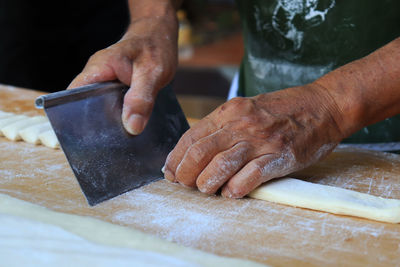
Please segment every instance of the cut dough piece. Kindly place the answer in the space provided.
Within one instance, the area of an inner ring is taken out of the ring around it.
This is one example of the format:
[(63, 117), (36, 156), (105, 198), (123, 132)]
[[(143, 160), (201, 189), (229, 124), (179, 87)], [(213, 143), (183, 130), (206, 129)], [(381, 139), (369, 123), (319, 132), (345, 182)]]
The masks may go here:
[[(219, 266), (223, 267), (234, 266), (250, 267), (265, 266), (251, 261), (219, 256), (182, 246), (133, 229), (105, 222), (89, 217), (55, 212), (33, 204), (4, 195), (0, 194), (0, 257), (2, 266), (127, 266)], [(131, 261), (125, 261), (125, 257)]]
[(21, 140), (21, 137), (18, 132), (30, 126), (40, 124), (46, 121), (47, 119), (43, 116), (37, 116), (35, 117), (29, 117), (27, 118), (8, 125), (0, 129), (5, 137), (9, 139), (9, 140), (16, 141)]
[[(21, 115), (15, 115), (13, 116), (1, 119), (0, 120), (0, 129), (2, 129), (2, 128), (21, 120), (28, 118), (27, 116)], [(0, 131), (0, 136), (4, 136), (1, 130)]]
[(40, 144), (40, 142), (39, 135), (44, 132), (51, 130), (52, 128), (49, 121), (46, 121), (46, 122), (31, 126), (27, 128), (20, 131), (19, 134), (24, 141), (28, 143), (35, 144)]
[(400, 223), (400, 200), (394, 199), (387, 199), (336, 187), (317, 184), (291, 178), (281, 178), (269, 182), (252, 191), (249, 196), (253, 198), (299, 207), (328, 212), (337, 214), (354, 216), (371, 219), (379, 221), (394, 223)]
[(52, 129), (47, 131), (46, 131), (42, 133), (39, 136), (39, 140), (40, 138), (41, 143), (48, 147), (53, 148), (59, 148), (59, 143), (57, 138), (53, 130)]
[(59, 148), (59, 143), (57, 138), (54, 132), (51, 127), (50, 123), (46, 117), (44, 116), (29, 117), (24, 115), (18, 115), (11, 113), (0, 111), (0, 136), (5, 136), (9, 139), (13, 141), (23, 140), (29, 143), (36, 144), (42, 143), (42, 144), (51, 148)]

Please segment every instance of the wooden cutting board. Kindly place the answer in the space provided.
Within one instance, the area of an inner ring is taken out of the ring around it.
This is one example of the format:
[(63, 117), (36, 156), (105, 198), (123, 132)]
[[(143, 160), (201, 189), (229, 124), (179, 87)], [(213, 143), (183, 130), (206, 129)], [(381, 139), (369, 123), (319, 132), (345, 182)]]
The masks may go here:
[[(276, 266), (339, 266), (347, 265), (362, 266), (400, 266), (400, 224), (390, 224), (291, 207), (253, 199), (230, 200), (217, 196), (209, 196), (162, 180), (123, 195), (94, 207), (89, 207), (61, 151), (19, 142), (12, 142), (0, 137), (0, 193), (5, 194), (62, 212), (95, 217), (109, 222), (134, 228), (186, 246), (225, 256), (244, 258)], [(400, 199), (400, 155), (349, 149), (342, 149), (334, 153), (322, 162), (296, 175), (313, 182), (341, 187), (382, 197)], [(33, 115), (43, 113), (34, 109), (33, 100), (41, 93), (9, 87), (0, 86), (0, 110)]]

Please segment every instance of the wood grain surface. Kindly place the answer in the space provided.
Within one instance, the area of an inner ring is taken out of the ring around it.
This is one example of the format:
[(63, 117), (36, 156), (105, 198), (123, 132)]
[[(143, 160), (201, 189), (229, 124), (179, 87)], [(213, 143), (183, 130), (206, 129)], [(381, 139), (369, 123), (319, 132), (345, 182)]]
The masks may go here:
[[(58, 211), (69, 213), (95, 217), (109, 222), (134, 228), (186, 246), (196, 248), (219, 255), (244, 258), (275, 266), (400, 266), (400, 225), (376, 222), (369, 220), (331, 214), (292, 207), (251, 199), (232, 200), (216, 196), (208, 196), (187, 188), (162, 180), (132, 191), (94, 207), (89, 207), (67, 163), (62, 151), (20, 142), (12, 142), (0, 137), (0, 192), (24, 200)], [(333, 153), (324, 161), (293, 176), (313, 182), (341, 187), (382, 197), (400, 199), (400, 156), (391, 154), (349, 149), (342, 149)], [(9, 87), (0, 86), (0, 110), (33, 115), (41, 113), (33, 108), (33, 99), (41, 93)]]

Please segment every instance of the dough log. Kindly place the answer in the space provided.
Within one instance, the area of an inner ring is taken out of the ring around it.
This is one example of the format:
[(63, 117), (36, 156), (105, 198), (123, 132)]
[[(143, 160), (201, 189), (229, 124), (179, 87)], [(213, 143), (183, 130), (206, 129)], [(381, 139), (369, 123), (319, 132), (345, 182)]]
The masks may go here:
[(4, 195), (0, 193), (0, 266), (7, 266), (102, 266), (206, 266), (210, 267), (214, 266), (225, 267), (233, 266), (254, 267), (266, 266), (248, 260), (231, 258), (219, 256), (182, 246), (133, 229), (109, 223), (90, 217), (55, 212), (39, 206)]
[(400, 200), (394, 199), (387, 199), (336, 187), (322, 185), (291, 178), (281, 178), (269, 182), (252, 191), (249, 196), (253, 198), (259, 199), (292, 206), (299, 207), (328, 212), (336, 214), (353, 216), (370, 219), (378, 221), (394, 223), (400, 223)]

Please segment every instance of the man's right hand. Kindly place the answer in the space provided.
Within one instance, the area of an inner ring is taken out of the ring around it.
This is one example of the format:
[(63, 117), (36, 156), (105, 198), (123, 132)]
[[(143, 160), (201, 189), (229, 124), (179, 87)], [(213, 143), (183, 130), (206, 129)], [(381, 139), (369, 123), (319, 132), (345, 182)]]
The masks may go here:
[(131, 10), (132, 21), (126, 33), (119, 42), (97, 52), (90, 58), (82, 72), (73, 80), (68, 89), (99, 82), (118, 80), (129, 86), (129, 90), (125, 95), (123, 108), (122, 119), (125, 129), (133, 135), (141, 134), (151, 114), (155, 99), (159, 90), (171, 81), (175, 73), (177, 65), (177, 43), (178, 23), (174, 6), (169, 3), (155, 7), (157, 12), (152, 13), (151, 1), (139, 3), (132, 4), (137, 9), (134, 11), (142, 10), (145, 15), (137, 18)]

